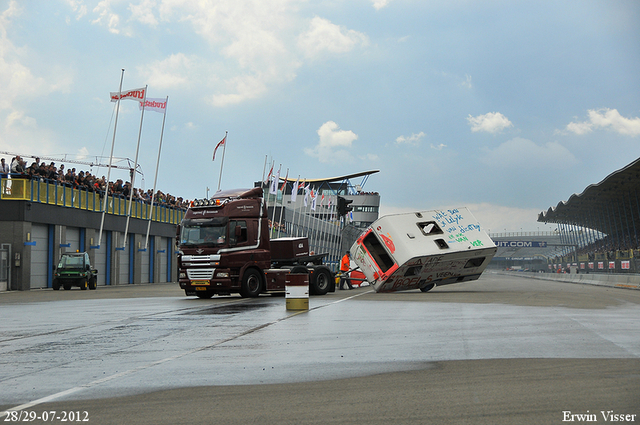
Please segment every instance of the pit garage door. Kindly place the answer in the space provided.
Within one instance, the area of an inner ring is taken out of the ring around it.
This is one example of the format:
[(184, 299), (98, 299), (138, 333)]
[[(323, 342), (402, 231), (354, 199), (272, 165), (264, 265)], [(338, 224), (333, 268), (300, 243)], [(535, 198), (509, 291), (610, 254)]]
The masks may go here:
[(149, 271), (150, 263), (149, 258), (150, 260), (150, 255), (154, 255), (153, 254), (152, 244), (149, 244), (149, 248), (146, 250), (140, 250), (139, 253), (141, 257), (141, 283), (150, 283), (150, 275)]
[(76, 227), (66, 227), (66, 244), (64, 245), (69, 245), (62, 248), (65, 250), (60, 252), (73, 253), (79, 251), (80, 247), (80, 229)]
[[(31, 267), (30, 277), (31, 275), (30, 286), (31, 289), (44, 288), (48, 287), (48, 263), (49, 231), (49, 226), (45, 224), (37, 224), (32, 224), (31, 239), (36, 244), (31, 246)], [(58, 259), (53, 259), (53, 265), (57, 264)], [(29, 267), (29, 265), (23, 262), (22, 267)]]
[(167, 244), (167, 238), (159, 238), (159, 246), (157, 250), (158, 254), (157, 258), (158, 262), (158, 268), (159, 272), (157, 276), (155, 276), (155, 282), (167, 282), (167, 252), (166, 248)]
[(109, 250), (109, 245), (108, 241), (111, 236), (109, 231), (104, 231), (102, 237), (101, 243), (99, 249), (95, 249), (94, 254), (93, 266), (98, 270), (97, 279), (98, 285), (106, 285), (106, 262), (107, 254)]
[(130, 247), (128, 246), (122, 249), (124, 244), (123, 242), (124, 234), (119, 232), (113, 232), (113, 241), (115, 249), (115, 259), (114, 257), (115, 265), (115, 272), (118, 277), (118, 284), (129, 284), (129, 259)]

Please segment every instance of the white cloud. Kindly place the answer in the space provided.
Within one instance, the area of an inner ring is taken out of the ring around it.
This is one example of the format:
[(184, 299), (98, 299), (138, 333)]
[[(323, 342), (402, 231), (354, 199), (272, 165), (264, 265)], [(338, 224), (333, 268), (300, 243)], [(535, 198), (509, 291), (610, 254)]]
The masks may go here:
[(442, 144), (435, 145), (431, 144), (431, 148), (437, 150), (441, 150), (447, 147), (447, 145), (440, 143)]
[(300, 35), (298, 42), (298, 46), (304, 53), (308, 57), (314, 57), (323, 52), (336, 53), (345, 53), (350, 51), (358, 45), (368, 45), (368, 38), (365, 34), (336, 25), (325, 19), (316, 16), (311, 20), (308, 31)]
[(83, 4), (83, 0), (66, 0), (66, 2), (70, 7), (73, 12), (76, 12), (76, 20), (80, 19), (87, 14), (87, 6)]
[(77, 154), (76, 157), (77, 160), (82, 160), (88, 157), (89, 155), (89, 150), (85, 147), (83, 147), (79, 149)]
[(200, 83), (207, 80), (200, 79), (194, 80), (192, 77), (200, 70), (207, 67), (203, 64), (194, 56), (188, 56), (182, 53), (178, 53), (170, 56), (163, 60), (153, 62), (137, 68), (139, 73), (143, 76), (150, 86), (157, 88), (189, 87), (191, 82), (197, 81)]
[(5, 145), (16, 151), (37, 151), (42, 152), (48, 150), (50, 134), (38, 128), (37, 120), (27, 112), (23, 105), (34, 99), (56, 92), (67, 91), (72, 79), (68, 74), (61, 74), (56, 67), (47, 67), (47, 80), (33, 74), (32, 70), (23, 64), (30, 60), (32, 52), (28, 47), (17, 47), (8, 39), (7, 30), (11, 27), (13, 19), (19, 16), (22, 12), (16, 1), (11, 1), (8, 6), (0, 15), (0, 87), (2, 87), (2, 96), (0, 96), (0, 145)]
[(521, 231), (525, 232), (544, 231), (549, 231), (558, 225), (547, 225), (537, 222), (538, 213), (542, 212), (536, 209), (512, 207), (487, 203), (462, 205), (467, 207), (478, 221), (483, 229), (489, 233), (501, 233), (505, 231)]
[(588, 110), (588, 120), (581, 122), (572, 122), (567, 125), (566, 129), (571, 132), (580, 135), (586, 134), (591, 132), (595, 129), (605, 129), (616, 132), (623, 135), (636, 136), (640, 135), (640, 117), (630, 118), (625, 118), (615, 109), (604, 108), (599, 110)]
[(480, 115), (476, 117), (469, 115), (467, 119), (471, 127), (472, 132), (480, 132), (478, 131), (488, 132), (494, 134), (514, 125), (504, 115), (498, 112), (492, 112), (484, 115)]
[(575, 156), (567, 149), (557, 142), (549, 142), (543, 145), (539, 145), (530, 140), (518, 137), (516, 137), (502, 144), (493, 150), (486, 150), (480, 159), (484, 163), (491, 166), (497, 166), (508, 167), (520, 169), (540, 169), (555, 168), (559, 166), (569, 166), (577, 162)]
[(108, 28), (109, 32), (116, 34), (120, 33), (118, 26), (120, 22), (120, 18), (118, 14), (114, 13), (111, 9), (112, 0), (101, 0), (96, 6), (93, 10), (93, 12), (99, 14), (98, 18), (94, 19), (92, 22), (93, 24), (104, 25)]
[(460, 86), (468, 89), (472, 89), (473, 87), (472, 83), (472, 79), (470, 75), (465, 75), (465, 79), (460, 84)]
[(338, 125), (332, 121), (328, 121), (321, 126), (317, 131), (319, 138), (318, 144), (313, 148), (305, 148), (304, 150), (307, 155), (318, 158), (322, 162), (328, 163), (334, 161), (338, 158), (347, 154), (347, 150), (358, 137), (354, 132), (340, 129)]
[(378, 10), (387, 6), (392, 0), (372, 0), (373, 6), (376, 10)]
[(159, 25), (154, 13), (154, 11), (156, 4), (155, 0), (142, 0), (138, 5), (130, 4), (129, 8), (132, 14), (131, 18), (145, 24), (153, 26)]
[[(356, 47), (368, 44), (368, 38), (364, 34), (332, 23), (328, 20), (318, 17), (308, 20), (301, 18), (298, 13), (300, 4), (305, 0), (218, 0), (214, 2), (203, 2), (199, 0), (141, 0), (133, 4), (119, 0), (102, 0), (92, 9), (92, 23), (103, 26), (113, 33), (130, 36), (137, 30), (135, 25), (140, 24), (151, 27), (173, 28), (172, 24), (191, 25), (195, 34), (209, 45), (210, 55), (204, 54), (198, 57), (190, 53), (177, 53), (156, 62), (153, 67), (139, 68), (141, 73), (157, 83), (156, 87), (172, 87), (197, 81), (204, 82), (202, 96), (215, 106), (239, 103), (262, 96), (275, 86), (292, 81), (306, 58), (314, 58), (321, 54), (338, 54), (350, 52)], [(67, 0), (72, 9), (78, 9), (77, 0)]]
[(425, 134), (424, 132), (421, 132), (417, 134), (413, 133), (409, 137), (405, 137), (404, 135), (397, 137), (395, 141), (399, 145), (405, 144), (408, 145), (414, 146), (418, 146), (421, 139), (424, 138)]

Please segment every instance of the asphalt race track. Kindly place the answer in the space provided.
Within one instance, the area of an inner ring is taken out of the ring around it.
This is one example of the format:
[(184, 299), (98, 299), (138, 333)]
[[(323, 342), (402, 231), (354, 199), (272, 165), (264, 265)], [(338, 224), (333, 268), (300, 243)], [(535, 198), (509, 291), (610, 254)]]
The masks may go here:
[(287, 312), (283, 296), (262, 296), (254, 300), (231, 296), (203, 300), (185, 296), (176, 284), (111, 287), (99, 287), (97, 291), (62, 291), (42, 290), (0, 293), (0, 401), (1, 421), (40, 423), (87, 422), (95, 424), (559, 424), (570, 422), (612, 422), (640, 422), (640, 291), (528, 279), (486, 272), (478, 281), (441, 287), (427, 293), (416, 291), (378, 295), (366, 287), (310, 299), (310, 311)]

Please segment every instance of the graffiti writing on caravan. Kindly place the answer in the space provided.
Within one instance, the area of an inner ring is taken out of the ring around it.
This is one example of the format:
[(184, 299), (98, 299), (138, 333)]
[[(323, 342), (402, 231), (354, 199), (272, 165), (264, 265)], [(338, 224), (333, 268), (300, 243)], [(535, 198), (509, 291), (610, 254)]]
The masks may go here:
[[(464, 220), (464, 218), (460, 213), (458, 209), (454, 209), (450, 210), (444, 211), (439, 211), (431, 217), (435, 220), (439, 221), (442, 227), (445, 228), (448, 226), (453, 224), (456, 225), (462, 220)], [(453, 231), (453, 227), (451, 227), (445, 230), (449, 232)]]

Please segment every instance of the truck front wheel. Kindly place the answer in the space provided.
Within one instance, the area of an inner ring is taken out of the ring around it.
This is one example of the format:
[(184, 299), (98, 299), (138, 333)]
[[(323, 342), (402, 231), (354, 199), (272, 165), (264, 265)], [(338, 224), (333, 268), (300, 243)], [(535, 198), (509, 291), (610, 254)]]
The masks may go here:
[(253, 269), (248, 269), (244, 274), (241, 285), (240, 294), (243, 297), (249, 297), (251, 298), (258, 297), (261, 291), (262, 285), (262, 281), (261, 274), (257, 270)]

